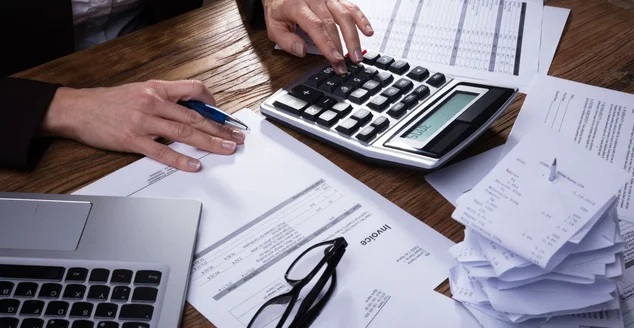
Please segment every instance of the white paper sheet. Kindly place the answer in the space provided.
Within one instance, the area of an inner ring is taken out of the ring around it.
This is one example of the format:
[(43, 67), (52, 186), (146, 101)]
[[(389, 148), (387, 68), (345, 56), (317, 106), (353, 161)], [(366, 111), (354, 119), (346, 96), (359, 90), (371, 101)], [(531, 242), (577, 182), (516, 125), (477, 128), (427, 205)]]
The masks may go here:
[[(391, 305), (402, 304), (418, 298), (420, 290), (431, 291), (448, 276), (449, 268), (455, 263), (446, 251), (453, 245), (451, 241), (385, 199), (306, 146), (251, 111), (242, 110), (236, 116), (252, 128), (244, 145), (232, 156), (223, 156), (206, 153), (181, 144), (172, 145), (177, 150), (201, 159), (203, 166), (201, 173), (189, 173), (178, 171), (147, 158), (138, 161), (77, 192), (83, 194), (186, 198), (199, 199), (204, 205), (188, 298), (190, 303), (219, 328), (232, 327), (245, 327), (259, 306), (268, 298), (290, 289), (283, 276), (292, 261), (306, 248), (320, 241), (340, 236), (345, 237), (349, 244), (347, 250), (337, 268), (338, 289), (313, 326), (318, 327), (380, 327), (370, 322), (398, 322), (403, 314)], [(429, 312), (446, 311), (455, 316), (456, 310), (452, 302), (431, 302)], [(468, 327), (468, 317), (453, 320), (457, 327)], [(386, 286), (384, 279), (389, 276), (398, 276), (395, 286)], [(389, 304), (385, 311), (379, 311), (382, 304)]]

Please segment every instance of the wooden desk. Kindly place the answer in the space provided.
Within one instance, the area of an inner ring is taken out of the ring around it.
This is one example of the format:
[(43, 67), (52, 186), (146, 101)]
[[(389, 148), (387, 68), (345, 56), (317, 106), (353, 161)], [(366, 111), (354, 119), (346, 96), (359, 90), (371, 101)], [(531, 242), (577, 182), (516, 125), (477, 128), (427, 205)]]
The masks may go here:
[[(109, 86), (151, 79), (198, 79), (203, 81), (216, 96), (220, 106), (231, 112), (247, 107), (255, 111), (259, 111), (259, 105), (265, 98), (300, 74), (320, 58), (312, 56), (302, 60), (273, 50), (273, 43), (269, 41), (265, 31), (249, 31), (242, 23), (235, 0), (219, 0), (213, 4), (131, 35), (17, 74), (21, 77), (61, 83), (75, 87), (92, 87)], [(545, 4), (573, 9), (550, 73), (551, 75), (610, 89), (634, 93), (634, 11), (620, 8), (610, 2), (618, 2), (627, 7), (628, 0), (547, 0)], [(379, 167), (367, 164), (299, 134), (286, 130), (291, 134), (385, 197), (456, 242), (463, 238), (463, 227), (450, 218), (453, 207), (424, 180), (424, 173), (411, 170)], [(0, 191), (12, 191), (54, 193), (70, 193), (138, 159), (138, 155), (120, 154), (93, 149), (68, 140), (60, 140), (53, 144), (36, 169), (30, 172), (0, 171)], [(490, 130), (456, 160), (462, 159), (503, 144), (521, 107), (524, 98), (522, 95)], [(187, 304), (183, 327), (213, 326), (192, 307)]]

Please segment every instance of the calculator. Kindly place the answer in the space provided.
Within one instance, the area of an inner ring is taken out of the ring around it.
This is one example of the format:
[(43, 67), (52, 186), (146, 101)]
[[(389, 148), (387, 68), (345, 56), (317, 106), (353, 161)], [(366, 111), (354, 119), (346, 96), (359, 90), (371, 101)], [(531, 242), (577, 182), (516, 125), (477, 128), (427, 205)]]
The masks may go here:
[(357, 64), (346, 58), (348, 74), (338, 76), (327, 61), (319, 64), (276, 92), (262, 103), (261, 112), (266, 117), (372, 162), (425, 170), (434, 170), (446, 163), (476, 139), (504, 112), (517, 96), (518, 88), (495, 85), (480, 81), (468, 80), (433, 71), (387, 54), (368, 50), (363, 52), (363, 63)]

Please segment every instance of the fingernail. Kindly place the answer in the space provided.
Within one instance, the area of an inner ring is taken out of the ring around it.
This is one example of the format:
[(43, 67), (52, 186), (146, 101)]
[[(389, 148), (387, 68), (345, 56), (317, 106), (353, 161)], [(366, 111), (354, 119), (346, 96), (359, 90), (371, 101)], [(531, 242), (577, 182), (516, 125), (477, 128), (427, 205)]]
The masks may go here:
[(346, 74), (347, 72), (347, 67), (344, 63), (340, 63), (336, 65), (337, 69), (340, 75), (341, 74)]
[(304, 48), (302, 44), (298, 42), (295, 42), (292, 46), (292, 50), (295, 55), (301, 57), (305, 56), (304, 55)]
[(366, 24), (366, 30), (369, 32), (373, 33), (374, 31), (372, 27), (370, 27), (372, 26), (368, 24), (367, 26)]
[(199, 161), (195, 159), (190, 159), (188, 162), (188, 166), (196, 170), (200, 169), (201, 165), (200, 161)]
[(334, 57), (338, 60), (344, 60), (344, 58), (341, 54), (337, 49), (333, 49), (332, 52), (331, 52)]
[(363, 57), (360, 49), (356, 49), (354, 52), (355, 61), (360, 62), (363, 60)]
[(226, 141), (222, 141), (221, 144), (222, 148), (226, 149), (227, 150), (234, 150), (236, 147), (236, 143), (232, 141), (230, 141), (224, 140)]
[(232, 133), (232, 138), (239, 141), (243, 141), (245, 137), (245, 134), (241, 131), (237, 130), (233, 130)]

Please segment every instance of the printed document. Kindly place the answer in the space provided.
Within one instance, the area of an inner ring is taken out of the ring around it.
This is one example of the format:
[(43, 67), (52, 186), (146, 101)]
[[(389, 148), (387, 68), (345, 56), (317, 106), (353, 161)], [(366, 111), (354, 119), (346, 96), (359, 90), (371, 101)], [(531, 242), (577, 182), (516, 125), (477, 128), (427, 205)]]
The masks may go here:
[(337, 287), (333, 296), (315, 323), (313, 327), (383, 327), (390, 322), (404, 322), (401, 306), (410, 303), (408, 315), (422, 323), (433, 315), (447, 327), (478, 327), (473, 318), (454, 301), (433, 291), (448, 275), (450, 269), (455, 263), (447, 251), (454, 243), (382, 197), (306, 146), (249, 110), (241, 110), (236, 116), (251, 127), (244, 145), (232, 156), (210, 154), (182, 144), (172, 144), (174, 149), (200, 159), (203, 165), (202, 171), (197, 173), (182, 172), (147, 158), (142, 159), (80, 190), (79, 194), (198, 199), (204, 204), (195, 259), (192, 269), (188, 301), (218, 328), (246, 327), (258, 308), (267, 300), (290, 289), (284, 275), (289, 266), (302, 251), (319, 242), (343, 236), (349, 244), (336, 270)]

